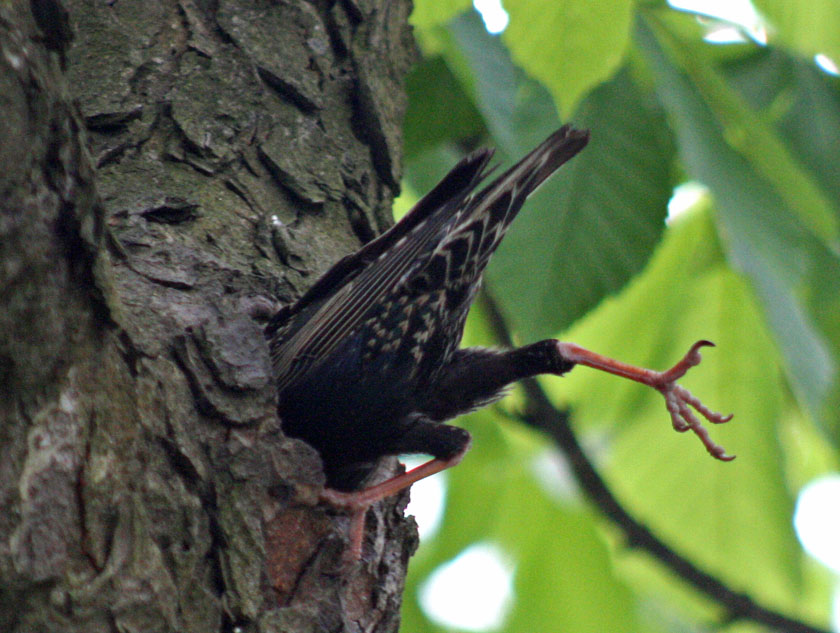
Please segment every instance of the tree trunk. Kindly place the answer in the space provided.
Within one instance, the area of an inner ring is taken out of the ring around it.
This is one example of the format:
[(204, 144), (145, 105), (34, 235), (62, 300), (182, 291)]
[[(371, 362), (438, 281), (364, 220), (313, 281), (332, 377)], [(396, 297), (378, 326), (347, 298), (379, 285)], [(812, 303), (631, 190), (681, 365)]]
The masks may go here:
[(369, 515), (364, 560), (355, 566), (342, 565), (347, 519), (316, 503), (323, 477), (315, 451), (282, 435), (262, 324), (276, 309), (300, 295), (330, 263), (386, 228), (400, 175), (403, 77), (414, 55), (406, 0), (282, 1), (116, 0), (105, 2), (15, 0), (0, 4), (0, 192), (0, 631), (37, 631), (395, 631), (408, 556), (417, 544), (413, 522), (402, 517), (404, 497)]

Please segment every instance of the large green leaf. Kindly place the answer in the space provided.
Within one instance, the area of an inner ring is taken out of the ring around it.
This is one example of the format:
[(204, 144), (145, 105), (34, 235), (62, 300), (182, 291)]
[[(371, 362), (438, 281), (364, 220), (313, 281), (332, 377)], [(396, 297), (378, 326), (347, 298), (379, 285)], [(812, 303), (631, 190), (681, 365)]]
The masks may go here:
[(499, 526), (500, 541), (515, 553), (516, 569), (515, 588), (519, 597), (510, 616), (506, 630), (526, 633), (545, 630), (548, 622), (557, 631), (600, 631), (641, 633), (642, 629), (629, 587), (616, 577), (608, 549), (590, 512), (554, 502), (534, 483), (527, 464), (523, 464), (518, 478), (524, 479), (505, 493), (505, 522)]
[(771, 605), (797, 615), (802, 555), (791, 527), (793, 501), (783, 479), (783, 458), (776, 429), (785, 408), (783, 381), (777, 353), (749, 288), (724, 262), (709, 215), (697, 213), (673, 225), (647, 271), (614, 300), (608, 301), (567, 334), (569, 339), (625, 361), (656, 368), (670, 367), (696, 338), (712, 338), (719, 347), (706, 352), (704, 363), (690, 371), (681, 382), (708, 405), (736, 415), (726, 426), (711, 428), (711, 434), (738, 458), (730, 464), (713, 460), (693, 436), (674, 433), (661, 396), (652, 390), (583, 368), (574, 370), (560, 385), (550, 385), (557, 396), (573, 404), (576, 419), (582, 426), (597, 426), (613, 435), (608, 462), (611, 486), (636, 514), (676, 549), (731, 585)]
[[(657, 78), (657, 89), (666, 107), (672, 115), (682, 157), (688, 171), (712, 190), (720, 211), (719, 218), (727, 255), (735, 266), (749, 276), (761, 302), (766, 319), (782, 351), (788, 379), (802, 405), (829, 428), (839, 425), (835, 414), (826, 406), (832, 393), (837, 391), (837, 364), (831, 348), (840, 349), (839, 342), (828, 339), (804, 301), (812, 276), (819, 274), (840, 278), (840, 260), (833, 250), (836, 214), (814, 177), (807, 173), (781, 142), (773, 129), (766, 125), (730, 91), (713, 67), (702, 67), (702, 49), (691, 47), (691, 56), (679, 48), (689, 46), (672, 38), (660, 21), (655, 32), (669, 43), (662, 48), (653, 33), (642, 25), (638, 39)], [(809, 192), (801, 201), (791, 196), (786, 184), (783, 192), (774, 177), (789, 167), (804, 175), (802, 184)], [(738, 129), (756, 131), (768, 153), (760, 157), (740, 139), (733, 145), (733, 118), (737, 120)], [(828, 206), (804, 206), (819, 200)], [(679, 65), (691, 58), (688, 68)], [(720, 106), (714, 112), (708, 104)]]
[(813, 63), (795, 59), (780, 49), (758, 48), (722, 66), (721, 70), (754, 110), (764, 112), (766, 121), (774, 124), (774, 130), (786, 141), (791, 153), (808, 172), (829, 199), (835, 201), (833, 214), (840, 214), (840, 206), (836, 203), (840, 198), (840, 81), (819, 70)]
[[(724, 66), (723, 70), (733, 84), (749, 101), (751, 107), (765, 112), (775, 122), (774, 129), (790, 148), (792, 156), (804, 166), (829, 200), (835, 201), (834, 214), (840, 217), (840, 170), (840, 82), (820, 71), (813, 64), (797, 60), (779, 50), (762, 49)], [(801, 287), (800, 297), (831, 350), (836, 366), (840, 357), (840, 277), (835, 256), (826, 244), (815, 244), (812, 248), (814, 262)], [(830, 428), (836, 429), (839, 425), (831, 422), (833, 412), (840, 410), (840, 380), (835, 380), (834, 389), (829, 395), (823, 408), (827, 413)]]
[(566, 118), (573, 112), (581, 99), (596, 86), (607, 79), (621, 66), (628, 46), (633, 16), (633, 2), (629, 0), (602, 0), (598, 2), (583, 0), (506, 0), (505, 7), (510, 15), (510, 24), (502, 36), (516, 61), (528, 74), (542, 82), (552, 94), (561, 112)]
[(756, 6), (771, 23), (773, 34), (778, 36), (779, 40), (801, 53), (810, 56), (820, 53), (826, 54), (836, 62), (840, 59), (840, 4), (835, 0), (755, 0)]
[(444, 24), (458, 14), (468, 9), (472, 6), (472, 0), (415, 0), (413, 9), (410, 19), (410, 23), (416, 27), (422, 29), (426, 29)]
[[(813, 175), (791, 152), (763, 113), (752, 109), (727, 83), (724, 76), (715, 66), (707, 46), (679, 39), (668, 26), (681, 20), (651, 20), (664, 54), (659, 56), (654, 48), (645, 45), (655, 67), (659, 69), (661, 80), (670, 72), (684, 73), (683, 81), (674, 85), (662, 83), (661, 92), (673, 94), (683, 90), (694, 91), (693, 99), (704, 112), (691, 112), (706, 115), (692, 124), (698, 128), (704, 124), (704, 119), (719, 129), (718, 135), (743, 158), (768, 190), (783, 201), (788, 212), (795, 214), (804, 227), (817, 238), (836, 251), (840, 245), (840, 225), (838, 207), (820, 187)], [(642, 44), (649, 41), (644, 25), (640, 32)], [(664, 70), (661, 62), (667, 60), (672, 65)], [(694, 106), (689, 103), (684, 106), (686, 113)]]
[[(591, 129), (592, 140), (587, 148), (531, 198), (490, 264), (488, 281), (516, 329), (524, 338), (549, 335), (575, 320), (611, 292), (616, 291), (643, 266), (660, 236), (671, 190), (670, 174), (673, 149), (664, 119), (657, 106), (644, 96), (626, 71), (598, 89), (580, 105), (574, 124)], [(476, 16), (465, 15), (453, 21), (449, 29), (474, 79), (475, 100), (506, 163), (523, 155), (559, 126), (550, 96), (540, 85), (524, 76), (511, 63), (498, 38), (487, 35)]]
[(471, 99), (442, 57), (434, 56), (421, 61), (408, 76), (406, 88), (409, 96), (409, 102), (403, 126), (406, 158), (410, 161), (420, 153), (445, 145), (454, 139), (467, 138), (479, 136), (484, 133), (484, 122)]
[(546, 111), (536, 115), (531, 121), (523, 121), (517, 112), (521, 102), (528, 99), (527, 95), (519, 95), (525, 81), (520, 70), (514, 66), (509, 53), (499, 37), (488, 34), (479, 16), (474, 11), (455, 18), (449, 25), (448, 31), (451, 35), (453, 48), (450, 52), (449, 59), (460, 64), (462, 81), (471, 89), (477, 106), (484, 117), (490, 134), (508, 158), (517, 156), (534, 147), (541, 139), (534, 136), (545, 136), (555, 128), (557, 119), (553, 103), (550, 98), (543, 99), (541, 103), (547, 103)]

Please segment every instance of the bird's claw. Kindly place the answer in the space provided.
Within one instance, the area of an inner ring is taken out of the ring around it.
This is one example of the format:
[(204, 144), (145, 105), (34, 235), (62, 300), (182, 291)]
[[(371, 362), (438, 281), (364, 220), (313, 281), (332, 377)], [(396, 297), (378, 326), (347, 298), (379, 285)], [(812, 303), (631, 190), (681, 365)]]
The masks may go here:
[(691, 368), (701, 362), (700, 348), (714, 345), (711, 341), (701, 340), (694, 344), (682, 359), (670, 369), (663, 372), (653, 372), (650, 384), (665, 396), (666, 405), (671, 417), (674, 429), (679, 432), (693, 431), (698, 437), (711, 455), (717, 459), (724, 461), (732, 461), (736, 456), (727, 454), (724, 448), (713, 441), (703, 423), (695, 414), (692, 408), (712, 424), (723, 424), (732, 419), (732, 415), (725, 415), (712, 411), (686, 389), (675, 382)]

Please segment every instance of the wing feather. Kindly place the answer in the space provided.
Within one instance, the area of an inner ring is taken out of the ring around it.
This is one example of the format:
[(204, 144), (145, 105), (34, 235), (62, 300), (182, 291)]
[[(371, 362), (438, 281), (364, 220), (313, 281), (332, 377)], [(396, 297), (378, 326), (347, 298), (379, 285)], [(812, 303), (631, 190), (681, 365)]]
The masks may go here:
[[(291, 308), (278, 314), (279, 318), (271, 323), (266, 333), (273, 337), (272, 350), (273, 361), (280, 391), (327, 355), (358, 326), (370, 306), (400, 283), (411, 267), (422, 261), (424, 252), (431, 252), (446, 224), (455, 217), (470, 193), (486, 175), (485, 169), (492, 155), (492, 150), (481, 150), (464, 159), (396, 225), (355, 253), (339, 261)], [(309, 313), (307, 318), (294, 318), (303, 311)]]
[[(459, 257), (465, 264), (474, 266), (472, 277), (477, 278), (482, 272), (527, 198), (552, 174), (563, 164), (579, 152), (588, 142), (588, 131), (575, 130), (566, 125), (558, 130), (511, 168), (502, 174), (471, 200), (471, 204), (462, 213), (457, 224), (438, 245), (429, 261), (436, 255), (448, 256), (450, 251), (462, 240), (466, 240), (470, 247), (467, 257)], [(471, 283), (473, 279), (463, 279), (462, 267), (450, 266), (447, 270), (447, 283), (462, 278), (464, 283)], [(480, 239), (474, 239), (475, 234), (480, 235)]]
[[(588, 134), (564, 126), (477, 195), (470, 193), (488, 173), (485, 169), (492, 155), (490, 150), (479, 151), (463, 160), (397, 224), (354, 254), (339, 261), (294, 305), (279, 314), (266, 331), (272, 339), (272, 357), (280, 391), (311, 371), (360, 325), (371, 307), (396, 295), (397, 290), (408, 281), (423, 278), (426, 285), (439, 286), (455, 281), (468, 285), (477, 283), (489, 258), (527, 197), (561, 165), (577, 153), (588, 142)], [(465, 265), (471, 267), (465, 278)]]

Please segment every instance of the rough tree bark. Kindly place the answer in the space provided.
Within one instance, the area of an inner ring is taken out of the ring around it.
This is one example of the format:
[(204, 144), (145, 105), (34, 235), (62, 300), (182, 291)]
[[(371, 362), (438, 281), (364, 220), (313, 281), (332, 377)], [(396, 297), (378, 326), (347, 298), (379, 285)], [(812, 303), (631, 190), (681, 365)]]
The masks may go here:
[(415, 52), (407, 22), (410, 0), (373, 0), (117, 0), (105, 2), (14, 0), (0, 4), (0, 526), (0, 631), (395, 631), (407, 560), (417, 543), (413, 521), (402, 519), (403, 498), (369, 517), (365, 562), (348, 573), (341, 565), (346, 522), (315, 502), (323, 479), (317, 454), (305, 444), (282, 437), (261, 323), (274, 309), (300, 295), (329, 263), (385, 228), (400, 175), (402, 81)]

